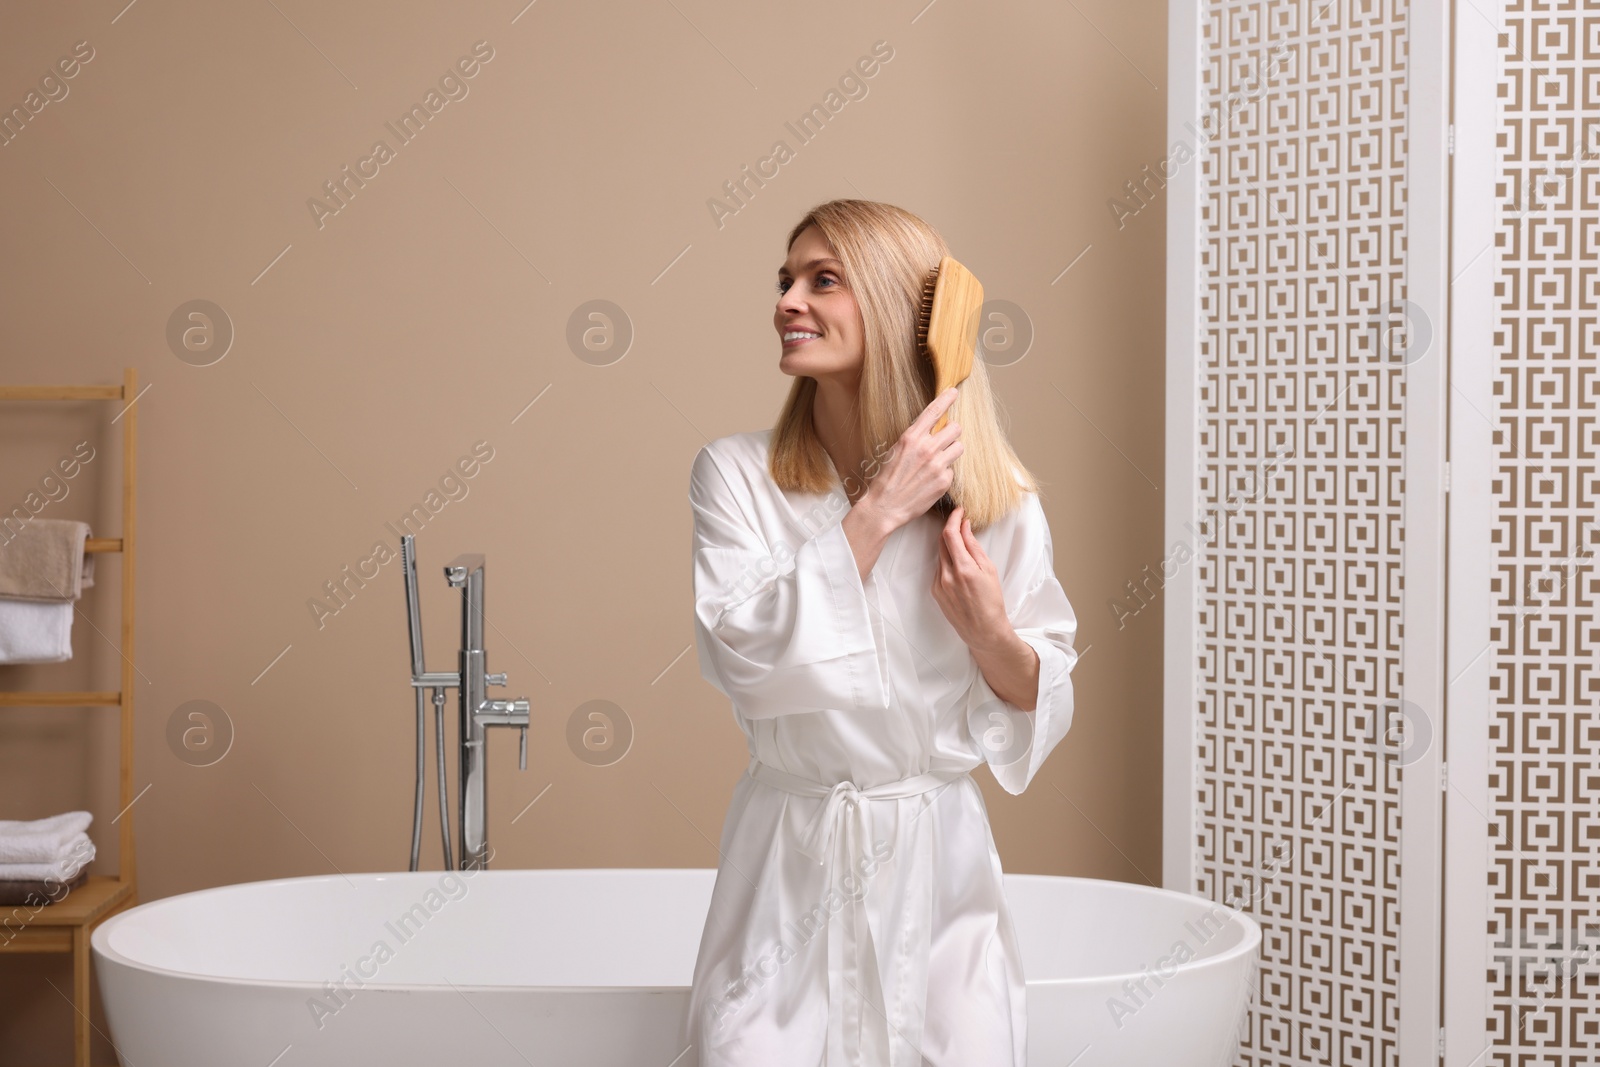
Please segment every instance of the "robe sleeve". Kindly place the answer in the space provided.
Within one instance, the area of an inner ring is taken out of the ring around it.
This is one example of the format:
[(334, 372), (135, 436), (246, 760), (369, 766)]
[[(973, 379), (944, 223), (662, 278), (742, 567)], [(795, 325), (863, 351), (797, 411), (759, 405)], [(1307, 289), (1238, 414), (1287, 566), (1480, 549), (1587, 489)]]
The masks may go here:
[(769, 543), (741, 504), (742, 498), (726, 478), (711, 445), (699, 451), (692, 466), (689, 495), (693, 514), (693, 588), (696, 642), (702, 675), (747, 718), (767, 718), (799, 712), (887, 710), (890, 701), (882, 625), (871, 606), (849, 542), (838, 519), (805, 540), (796, 535)]
[(1023, 791), (1071, 726), (1074, 708), (1074, 692), (1070, 673), (1079, 656), (1073, 645), (1077, 627), (1075, 613), (1054, 573), (1052, 540), (1038, 495), (1030, 492), (1018, 511), (1012, 531), (1012, 541), (1000, 576), (1009, 619), (1019, 636), (1039, 653), (1038, 699), (1033, 711), (1024, 711), (998, 696), (979, 670), (967, 698), (968, 729), (1001, 788), (1014, 795)]

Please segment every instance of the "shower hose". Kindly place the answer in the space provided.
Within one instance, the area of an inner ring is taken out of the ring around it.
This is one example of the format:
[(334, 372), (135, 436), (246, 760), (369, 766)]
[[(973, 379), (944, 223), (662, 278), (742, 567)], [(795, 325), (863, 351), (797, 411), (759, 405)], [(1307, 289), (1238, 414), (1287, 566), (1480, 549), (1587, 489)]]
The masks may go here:
[[(446, 699), (444, 689), (434, 688), (432, 692), (435, 709), (435, 734), (436, 738), (439, 817), (445, 870), (454, 870), (449, 826), (443, 710)], [(425, 736), (425, 696), (423, 687), (415, 687), (416, 716), (416, 752), (414, 812), (409, 871), (418, 871), (421, 829), (424, 805)]]

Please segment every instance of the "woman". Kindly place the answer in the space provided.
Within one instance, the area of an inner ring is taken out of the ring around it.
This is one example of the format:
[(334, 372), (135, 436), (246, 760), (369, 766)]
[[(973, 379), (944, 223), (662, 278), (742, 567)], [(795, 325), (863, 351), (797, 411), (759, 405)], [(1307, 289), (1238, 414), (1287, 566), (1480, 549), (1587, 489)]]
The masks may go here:
[[(961, 388), (931, 399), (933, 376), (914, 336), (923, 279), (947, 251), (941, 236), (916, 216), (886, 204), (840, 199), (816, 207), (791, 231), (774, 320), (781, 342), (780, 369), (795, 378), (776, 429), (721, 437), (696, 454), (691, 473), (696, 640), (702, 675), (731, 700), (753, 759), (734, 791), (721, 837), (719, 869), (696, 963), (684, 1038), (703, 1067), (1025, 1067), (1026, 1025), (1023, 973), (982, 794), (968, 772), (984, 761), (1007, 792), (1021, 793), (1072, 722), (1075, 615), (1053, 572), (1051, 540), (1034, 481), (1004, 438), (982, 360)], [(947, 491), (957, 505), (946, 519), (931, 509)], [(946, 409), (952, 417), (939, 433), (929, 431)]]

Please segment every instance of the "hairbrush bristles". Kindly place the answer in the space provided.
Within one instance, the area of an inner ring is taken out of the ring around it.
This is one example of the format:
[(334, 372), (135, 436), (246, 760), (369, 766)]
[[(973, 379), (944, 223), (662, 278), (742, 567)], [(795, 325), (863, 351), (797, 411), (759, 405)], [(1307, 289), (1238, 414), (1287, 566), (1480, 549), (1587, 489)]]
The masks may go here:
[(937, 283), (939, 269), (936, 265), (924, 283), (917, 322), (916, 337), (918, 348), (923, 354), (927, 354), (927, 341)]

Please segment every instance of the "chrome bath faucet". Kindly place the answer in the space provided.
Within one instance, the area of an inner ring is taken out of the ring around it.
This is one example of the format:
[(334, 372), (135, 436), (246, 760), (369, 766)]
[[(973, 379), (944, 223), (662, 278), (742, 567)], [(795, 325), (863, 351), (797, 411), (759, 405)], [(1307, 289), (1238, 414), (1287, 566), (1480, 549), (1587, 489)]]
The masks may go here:
[[(443, 569), (450, 586), (462, 590), (461, 644), (457, 672), (426, 672), (424, 665), (413, 534), (402, 536), (402, 556), (411, 643), (412, 686), (416, 694), (418, 754), (411, 869), (417, 870), (422, 805), (424, 689), (433, 689), (436, 713), (441, 821), (446, 866), (463, 870), (488, 868), (486, 824), (486, 740), (489, 726), (512, 726), (520, 729), (519, 768), (525, 771), (530, 705), (528, 699), (488, 700), (487, 687), (507, 685), (505, 673), (487, 674), (484, 644), (484, 556), (480, 553), (462, 554)], [(459, 863), (452, 864), (445, 796), (445, 767), (442, 710), (445, 689), (455, 688), (459, 695), (458, 773)]]

